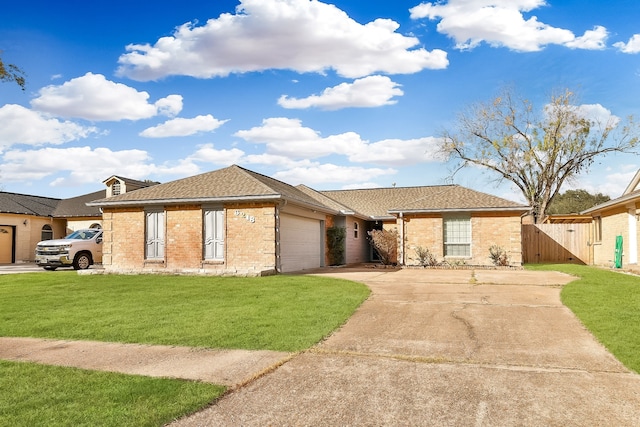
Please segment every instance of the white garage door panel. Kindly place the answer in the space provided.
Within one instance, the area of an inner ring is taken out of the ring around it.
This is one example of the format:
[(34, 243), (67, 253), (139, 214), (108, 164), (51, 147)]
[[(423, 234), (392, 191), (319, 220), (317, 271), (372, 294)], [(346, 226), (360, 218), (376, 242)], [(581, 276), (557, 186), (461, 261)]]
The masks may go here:
[(305, 218), (293, 215), (280, 214), (280, 249), (281, 271), (288, 272), (320, 267), (322, 258), (321, 235), (320, 221), (313, 219)]

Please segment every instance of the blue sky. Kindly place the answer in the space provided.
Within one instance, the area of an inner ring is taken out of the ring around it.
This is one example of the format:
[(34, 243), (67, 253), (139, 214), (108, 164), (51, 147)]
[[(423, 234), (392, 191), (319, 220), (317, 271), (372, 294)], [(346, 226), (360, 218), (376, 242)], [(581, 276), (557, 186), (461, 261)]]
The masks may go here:
[[(20, 65), (28, 75), (26, 92), (10, 82), (0, 84), (0, 186), (5, 191), (65, 198), (103, 189), (102, 181), (112, 175), (164, 182), (237, 164), (295, 185), (303, 183), (319, 190), (389, 186), (438, 185), (446, 182), (451, 166), (435, 158), (435, 146), (442, 131), (453, 124), (456, 114), (472, 103), (492, 99), (504, 85), (512, 86), (541, 108), (553, 92), (567, 87), (577, 92), (581, 103), (617, 117), (640, 116), (640, 3), (635, 0), (596, 1), (592, 0), (450, 0), (439, 2), (397, 1), (221, 0), (195, 0), (142, 2), (115, 0), (107, 2), (26, 0), (4, 4), (0, 16), (0, 48), (4, 62)], [(602, 159), (562, 190), (578, 187), (618, 197), (640, 166), (638, 155), (617, 155)], [(521, 196), (507, 183), (497, 184), (494, 176), (475, 168), (456, 174), (452, 182), (521, 202)]]

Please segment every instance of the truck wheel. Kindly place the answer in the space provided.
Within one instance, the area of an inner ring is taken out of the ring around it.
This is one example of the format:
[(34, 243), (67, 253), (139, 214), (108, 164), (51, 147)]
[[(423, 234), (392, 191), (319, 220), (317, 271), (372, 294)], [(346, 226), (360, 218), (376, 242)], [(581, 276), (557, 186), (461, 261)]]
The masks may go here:
[(45, 270), (54, 271), (55, 271), (57, 267), (53, 266), (45, 266), (43, 267)]
[(89, 267), (92, 263), (90, 254), (86, 253), (87, 252), (84, 252), (77, 254), (73, 262), (73, 268), (76, 270), (85, 269), (89, 268)]

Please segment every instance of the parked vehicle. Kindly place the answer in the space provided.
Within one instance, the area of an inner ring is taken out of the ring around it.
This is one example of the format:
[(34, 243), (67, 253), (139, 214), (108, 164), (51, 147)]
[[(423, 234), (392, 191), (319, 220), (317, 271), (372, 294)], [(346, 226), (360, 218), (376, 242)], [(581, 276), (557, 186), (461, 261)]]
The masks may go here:
[(84, 229), (75, 231), (62, 239), (47, 240), (39, 242), (36, 247), (35, 254), (35, 263), (47, 270), (54, 270), (60, 267), (72, 267), (77, 270), (90, 268), (89, 266), (102, 261), (102, 229)]

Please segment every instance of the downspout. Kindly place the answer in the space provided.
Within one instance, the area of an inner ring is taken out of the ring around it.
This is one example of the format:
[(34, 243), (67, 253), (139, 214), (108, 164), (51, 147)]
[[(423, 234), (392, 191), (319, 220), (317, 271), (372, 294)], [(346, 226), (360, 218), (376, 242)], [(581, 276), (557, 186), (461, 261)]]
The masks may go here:
[(275, 264), (276, 272), (280, 273), (282, 272), (281, 261), (280, 226), (280, 209), (287, 205), (287, 200), (283, 200), (280, 204), (276, 204), (275, 213)]
[(627, 259), (627, 263), (632, 264), (638, 264), (638, 246), (637, 229), (637, 225), (636, 208), (634, 203), (632, 206), (628, 208), (628, 234), (629, 232), (628, 240), (629, 254)]

